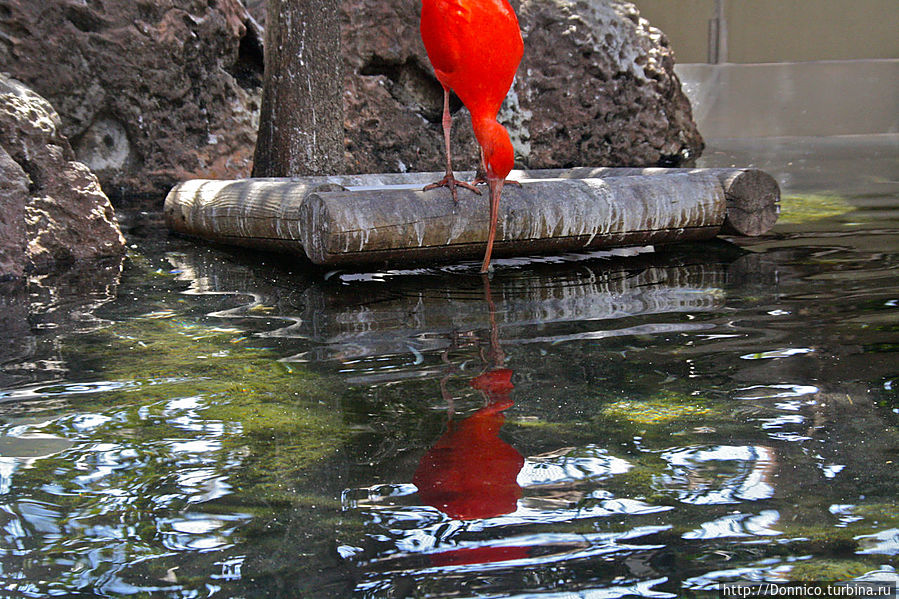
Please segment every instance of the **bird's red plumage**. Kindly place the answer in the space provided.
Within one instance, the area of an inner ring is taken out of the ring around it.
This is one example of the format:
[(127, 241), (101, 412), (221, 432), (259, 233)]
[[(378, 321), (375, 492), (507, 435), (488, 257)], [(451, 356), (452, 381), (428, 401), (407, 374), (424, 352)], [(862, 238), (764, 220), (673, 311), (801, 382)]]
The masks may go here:
[(494, 119), (510, 88), (523, 54), (523, 44), (517, 18), (507, 0), (422, 0), (421, 35), (429, 58), (441, 83), (455, 92), (472, 114), (473, 121), (483, 118)]
[(517, 477), (524, 464), (524, 459), (518, 451), (498, 436), (504, 421), (503, 411), (515, 404), (509, 396), (515, 387), (511, 381), (513, 370), (498, 367), (471, 380), (471, 386), (483, 392), (488, 404), (464, 420), (451, 422), (443, 435), (421, 459), (413, 480), (423, 501), (458, 519), (475, 519), (488, 518), (512, 512), (517, 508), (517, 501), (521, 496), (521, 489), (517, 482)]

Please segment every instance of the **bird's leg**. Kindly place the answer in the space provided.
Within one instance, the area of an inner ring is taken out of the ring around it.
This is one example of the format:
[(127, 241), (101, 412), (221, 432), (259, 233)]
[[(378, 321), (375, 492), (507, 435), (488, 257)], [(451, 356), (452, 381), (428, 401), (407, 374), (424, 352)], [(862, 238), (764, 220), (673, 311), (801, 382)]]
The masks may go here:
[(422, 191), (427, 191), (439, 187), (449, 187), (454, 203), (458, 203), (456, 186), (462, 186), (480, 195), (481, 193), (474, 185), (458, 180), (454, 177), (451, 162), (451, 153), (450, 138), (452, 123), (449, 105), (450, 92), (448, 88), (444, 87), (444, 102), (442, 122), (444, 135), (446, 158), (446, 173), (443, 179), (424, 187)]
[(487, 171), (484, 152), (482, 146), (481, 148), (479, 144), (479, 151), (480, 159), (478, 167), (476, 173), (475, 178), (472, 182), (472, 185), (487, 184)]

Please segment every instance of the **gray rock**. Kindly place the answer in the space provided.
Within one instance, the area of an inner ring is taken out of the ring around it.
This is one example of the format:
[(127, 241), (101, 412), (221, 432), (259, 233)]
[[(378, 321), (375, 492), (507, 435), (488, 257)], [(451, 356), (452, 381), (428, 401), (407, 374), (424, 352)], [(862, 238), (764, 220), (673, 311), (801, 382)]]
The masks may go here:
[(70, 139), (78, 158), (96, 173), (108, 194), (147, 193), (158, 195), (168, 190), (175, 181), (196, 177), (235, 178), (249, 175), (257, 128), (261, 88), (262, 54), (257, 28), (239, 0), (145, 0), (130, 2), (51, 0), (0, 0), (0, 66), (49, 100), (62, 116), (62, 132)]
[(86, 166), (74, 160), (74, 154), (66, 138), (61, 134), (59, 117), (48, 102), (19, 82), (0, 74), (0, 198), (3, 213), (0, 217), (0, 276), (20, 276), (26, 272), (48, 268), (59, 262), (67, 262), (123, 254), (124, 241), (108, 198), (102, 191), (97, 179)]
[(26, 244), (24, 210), (27, 202), (30, 180), (28, 176), (1, 146), (0, 149), (0, 279), (12, 277), (21, 277), (24, 273)]

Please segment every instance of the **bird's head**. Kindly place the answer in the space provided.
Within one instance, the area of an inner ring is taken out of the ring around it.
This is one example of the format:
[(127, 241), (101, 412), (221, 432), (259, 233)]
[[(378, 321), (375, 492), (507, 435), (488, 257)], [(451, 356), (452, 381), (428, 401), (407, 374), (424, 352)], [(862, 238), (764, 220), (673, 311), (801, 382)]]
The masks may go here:
[(514, 151), (508, 132), (503, 126), (493, 119), (486, 119), (483, 121), (474, 123), (475, 132), (478, 142), (483, 148), (488, 181), (492, 179), (504, 180), (514, 166)]

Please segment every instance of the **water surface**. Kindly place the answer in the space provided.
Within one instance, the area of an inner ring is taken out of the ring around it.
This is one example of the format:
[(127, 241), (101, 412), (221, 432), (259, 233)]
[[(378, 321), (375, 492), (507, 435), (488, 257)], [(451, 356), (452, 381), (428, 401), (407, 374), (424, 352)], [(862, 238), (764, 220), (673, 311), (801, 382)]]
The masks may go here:
[(127, 213), (130, 258), (32, 279), (27, 286), (4, 284), (0, 386), (0, 580), (5, 596), (293, 597), (517, 596), (652, 597), (696, 596), (730, 580), (839, 580), (894, 576), (899, 552), (899, 358), (899, 197), (895, 136), (783, 141), (758, 147), (735, 143), (707, 153), (706, 165), (759, 164), (780, 179), (786, 196), (782, 222), (765, 238), (500, 262), (490, 279), (477, 274), (477, 263), (414, 271), (312, 272), (296, 262), (193, 243), (158, 231), (158, 214)]

